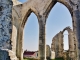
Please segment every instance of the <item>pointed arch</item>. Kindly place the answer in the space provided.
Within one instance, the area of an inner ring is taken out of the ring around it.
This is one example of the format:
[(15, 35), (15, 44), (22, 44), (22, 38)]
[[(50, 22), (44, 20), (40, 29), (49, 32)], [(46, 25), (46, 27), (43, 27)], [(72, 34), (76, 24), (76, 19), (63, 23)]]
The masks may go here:
[(57, 2), (61, 3), (66, 6), (69, 11), (72, 17), (73, 15), (73, 9), (70, 3), (70, 2), (63, 0), (65, 1), (61, 0), (56, 0), (58, 1), (54, 0), (56, 1), (52, 1), (48, 6), (44, 13), (46, 15), (46, 19), (47, 18), (50, 12), (54, 6)]

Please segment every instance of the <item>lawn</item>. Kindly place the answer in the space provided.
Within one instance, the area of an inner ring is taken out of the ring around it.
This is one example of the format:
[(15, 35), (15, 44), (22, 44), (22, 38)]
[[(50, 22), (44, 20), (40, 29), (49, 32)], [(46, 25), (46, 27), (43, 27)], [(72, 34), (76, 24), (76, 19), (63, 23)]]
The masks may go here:
[[(62, 58), (56, 58), (54, 59), (49, 59), (52, 60), (65, 60)], [(27, 58), (25, 59), (23, 60), (37, 60), (39, 59)]]
[(27, 58), (25, 59), (23, 60), (37, 60), (39, 59)]
[(55, 60), (65, 60), (62, 58), (54, 58), (56, 59), (52, 59)]

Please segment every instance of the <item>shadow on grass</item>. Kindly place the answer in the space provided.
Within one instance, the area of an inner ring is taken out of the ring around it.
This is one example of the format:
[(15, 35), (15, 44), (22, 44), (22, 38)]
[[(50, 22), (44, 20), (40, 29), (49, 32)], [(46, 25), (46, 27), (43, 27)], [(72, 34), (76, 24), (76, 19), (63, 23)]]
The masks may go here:
[(53, 60), (64, 60), (61, 56), (60, 58), (50, 59)]
[[(60, 58), (50, 59), (46, 59), (49, 60), (65, 60), (61, 57)], [(38, 60), (40, 59), (28, 58), (23, 59), (26, 60)]]

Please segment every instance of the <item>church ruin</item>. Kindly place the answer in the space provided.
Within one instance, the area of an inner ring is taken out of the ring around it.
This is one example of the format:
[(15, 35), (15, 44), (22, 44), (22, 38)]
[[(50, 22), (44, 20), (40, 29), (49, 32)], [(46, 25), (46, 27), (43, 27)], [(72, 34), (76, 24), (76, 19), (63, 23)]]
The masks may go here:
[[(64, 31), (61, 31), (53, 37), (52, 43), (51, 46), (51, 50), (55, 52), (56, 59), (58, 57), (64, 57), (64, 47), (63, 49), (64, 45), (63, 42), (64, 40), (63, 39), (64, 35), (63, 34), (66, 29), (68, 32), (68, 36), (69, 46), (69, 50), (67, 52), (69, 53), (67, 55), (69, 56), (67, 57), (69, 60), (73, 59), (71, 60), (76, 60), (77, 58), (77, 42), (74, 34), (72, 29), (69, 27), (67, 27), (62, 30)], [(66, 58), (66, 60), (67, 60), (67, 59)]]
[[(74, 40), (77, 41), (78, 41), (77, 46), (75, 47), (77, 50), (76, 49), (77, 53), (77, 57), (76, 60), (79, 60), (80, 58), (80, 0), (28, 0), (27, 2), (23, 3), (23, 4), (19, 2), (16, 0), (0, 0), (0, 60), (23, 60), (23, 31), (25, 23), (28, 19), (28, 18), (32, 12), (36, 15), (38, 20), (39, 26), (39, 58), (40, 60), (44, 60), (45, 58), (45, 48), (46, 50), (45, 45), (46, 47), (45, 41), (46, 41), (45, 37), (46, 33), (45, 30), (46, 26), (45, 28), (47, 18), (51, 10), (57, 2), (59, 2), (66, 6), (70, 12), (70, 13), (72, 17), (73, 31), (74, 34), (76, 39)], [(71, 51), (70, 54), (74, 53), (73, 52), (74, 48), (73, 46), (70, 50)], [(72, 47), (73, 42), (71, 45)], [(72, 40), (71, 41), (72, 43)]]

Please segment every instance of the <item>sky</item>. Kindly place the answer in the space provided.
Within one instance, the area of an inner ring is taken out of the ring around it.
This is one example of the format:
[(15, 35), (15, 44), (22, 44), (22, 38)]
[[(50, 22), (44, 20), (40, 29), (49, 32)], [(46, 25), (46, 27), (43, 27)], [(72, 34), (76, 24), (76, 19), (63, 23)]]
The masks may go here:
[[(65, 27), (70, 26), (72, 29), (72, 20), (69, 10), (68, 11), (67, 7), (60, 3), (58, 3), (51, 9), (53, 10), (51, 10), (46, 22), (46, 44), (48, 44), (51, 48), (52, 39), (58, 32), (63, 30)], [(24, 30), (24, 44), (23, 49), (26, 50), (26, 49), (31, 51), (35, 51), (38, 50), (39, 46), (38, 48), (39, 40), (39, 27), (38, 20), (35, 14), (33, 13), (32, 12), (28, 19), (25, 25)], [(64, 45), (64, 49), (67, 50), (69, 46), (68, 45), (68, 35), (67, 37), (68, 33), (66, 30), (64, 33), (64, 43), (63, 41)], [(23, 3), (28, 0), (18, 0)]]

